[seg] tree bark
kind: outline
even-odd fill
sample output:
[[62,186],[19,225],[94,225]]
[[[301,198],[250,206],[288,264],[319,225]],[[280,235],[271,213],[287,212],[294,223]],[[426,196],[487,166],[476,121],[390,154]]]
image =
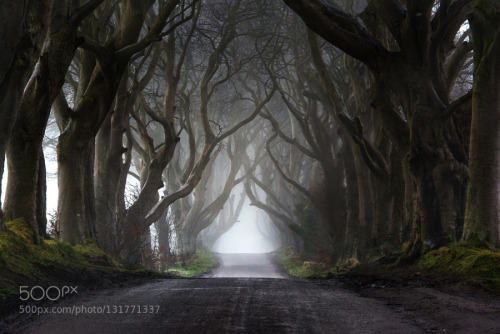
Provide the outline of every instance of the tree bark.
[[[0,20],[2,24],[0,28],[0,50],[2,50],[0,57],[0,198],[5,164],[5,154],[20,104],[24,89],[38,57],[46,30],[46,21],[48,14],[48,10],[46,2],[30,1],[0,2]],[[0,230],[5,229],[4,214],[0,203]]]
[[168,211],[166,211],[162,217],[155,224],[156,229],[158,234],[158,246],[160,266],[160,271],[164,271],[168,269],[172,265],[175,263],[175,257],[172,253],[171,246],[171,242],[173,237],[172,232],[172,227],[168,217]]
[[[461,146],[451,116],[446,111],[450,100],[446,93],[448,86],[444,87],[436,72],[442,71],[447,57],[454,48],[454,39],[460,25],[464,21],[469,1],[450,3],[440,2],[440,11],[454,11],[456,15],[448,18],[438,15],[434,24],[440,24],[439,29],[431,30],[432,2],[413,2],[404,11],[396,1],[391,3],[396,11],[382,13],[384,22],[399,45],[400,51],[394,52],[389,51],[366,30],[356,19],[344,12],[319,0],[284,0],[287,5],[297,12],[311,29],[350,55],[364,62],[374,74],[377,84],[381,84],[385,91],[390,90],[399,97],[406,120],[402,119],[395,108],[377,108],[385,130],[401,155],[407,154],[414,187],[414,238],[415,250],[438,247],[456,238],[456,227],[460,214],[460,189],[467,172],[466,164],[467,158]],[[371,101],[375,108],[377,101]]]
[[94,170],[95,166],[94,162],[95,158],[95,143],[93,142],[88,145],[88,149],[84,153],[86,156],[85,160],[84,173],[84,202],[85,208],[84,213],[84,238],[91,240],[96,240],[97,236],[96,218],[95,198],[94,179]]
[[[86,206],[85,193],[85,183],[87,162],[89,157],[90,144],[82,141],[70,144],[66,140],[66,136],[63,132],[59,138],[58,147],[58,182],[59,186],[58,209],[57,219],[61,234],[61,240],[69,243],[73,245],[80,244],[84,244],[85,230],[86,226],[85,221]],[[65,147],[66,142],[69,147]]]
[[3,83],[4,79],[12,66],[14,60],[16,56],[19,44],[24,31],[23,27],[26,15],[27,5],[27,1],[2,1],[0,4],[0,21],[2,24],[0,27],[0,50],[3,50],[0,54],[0,87]]
[[99,245],[106,251],[117,255],[117,222],[122,220],[125,214],[124,201],[124,182],[127,176],[129,164],[127,158],[124,163],[123,158],[124,153],[130,153],[128,148],[123,147],[123,138],[127,131],[129,120],[129,110],[135,101],[127,91],[128,75],[124,75],[122,82],[118,90],[116,98],[113,112],[107,116],[96,137],[95,164],[95,177],[96,217],[97,238]]
[[[18,61],[18,65],[13,66],[10,70],[2,85],[0,85],[0,198],[1,196],[3,175],[4,174],[6,149],[8,144],[19,106],[21,102],[22,94],[25,85],[28,80],[32,66],[30,66],[28,57],[23,62],[20,58]],[[4,212],[1,207],[1,199],[0,202],[0,230],[5,229],[4,218]]]
[[37,229],[39,234],[42,239],[47,235],[47,196],[46,167],[44,154],[42,149],[40,149],[39,154],[39,161],[37,182],[36,207],[36,213]]
[[149,165],[149,170],[147,179],[136,201],[130,206],[124,219],[121,234],[121,239],[123,240],[122,255],[128,262],[137,264],[141,262],[141,257],[140,253],[142,248],[143,241],[141,235],[149,230],[150,224],[143,223],[146,216],[158,201],[158,192],[163,186],[162,174],[173,154],[176,144],[179,141],[175,139],[172,143],[167,143],[153,159]]
[[[372,199],[374,210],[373,221],[370,240],[372,246],[380,249],[383,253],[387,252],[381,248],[391,248],[395,246],[390,244],[391,240],[389,233],[389,227],[392,195],[390,185],[391,187],[391,174],[386,174],[382,176],[372,174],[370,180],[370,184]],[[376,146],[379,152],[381,152],[386,161],[389,161],[390,147],[390,143],[380,127],[375,135],[376,137]]]
[[[106,118],[110,110],[123,75],[132,56],[157,40],[169,17],[180,0],[169,0],[161,10],[147,34],[139,42],[138,40],[147,11],[153,3],[128,0],[123,3],[123,10],[118,28],[112,37],[108,39],[105,46],[96,51],[99,57],[83,96],[76,106],[73,117],[59,138],[58,147],[58,156],[60,180],[59,186],[58,217],[62,240],[72,243],[83,243],[83,234],[85,230],[85,222],[82,218],[85,213],[85,184],[80,181],[85,179],[85,161],[80,156],[72,159],[79,150],[88,151],[94,141],[99,129]],[[72,197],[70,202],[65,196]]]
[[346,179],[346,225],[343,257],[348,258],[358,256],[356,247],[355,246],[356,235],[358,234],[358,227],[360,224],[360,216],[359,212],[360,207],[360,203],[358,187],[358,181],[354,161],[354,157],[352,152],[352,148],[346,145],[343,153],[341,157],[344,165],[344,172]]
[[500,12],[500,1],[496,0],[474,1],[474,11],[469,19],[473,35],[474,45],[474,72],[473,95],[469,177],[465,223],[463,237],[466,240],[477,238],[496,247],[500,247],[500,104],[500,23],[498,19]]
[[39,174],[40,160],[40,153],[44,134],[52,104],[61,90],[67,70],[73,58],[75,50],[81,42],[76,38],[76,32],[81,20],[104,0],[96,0],[87,3],[91,5],[83,12],[76,10],[68,18],[68,13],[72,11],[70,1],[53,3],[50,16],[50,22],[45,40],[38,60],[30,79],[25,87],[20,107],[7,150],[7,154],[9,170],[9,183],[6,195],[5,211],[7,216],[13,218],[23,217],[34,230],[35,242],[39,242],[38,237],[39,233],[36,219],[37,203],[37,199],[38,177],[45,174]]

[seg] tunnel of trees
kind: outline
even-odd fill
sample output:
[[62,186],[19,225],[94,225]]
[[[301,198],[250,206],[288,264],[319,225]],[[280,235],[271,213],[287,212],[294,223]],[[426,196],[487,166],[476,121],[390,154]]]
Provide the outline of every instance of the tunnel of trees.
[[[396,249],[405,249],[401,260],[412,260],[427,251],[462,239],[500,247],[500,0],[280,0],[28,0],[0,2],[0,179],[5,173],[0,229],[5,229],[5,221],[21,218],[34,230],[34,243],[43,243],[48,233],[72,245],[95,242],[108,253],[132,263],[147,265],[152,252],[151,226],[155,227],[160,259],[190,259],[199,243],[210,246],[236,223],[246,202],[264,212],[268,223],[261,232],[312,257],[324,254],[333,263],[352,257],[363,258],[370,250],[385,255]],[[58,204],[51,223],[47,219],[47,169],[45,153],[54,152],[51,164],[57,164]]]

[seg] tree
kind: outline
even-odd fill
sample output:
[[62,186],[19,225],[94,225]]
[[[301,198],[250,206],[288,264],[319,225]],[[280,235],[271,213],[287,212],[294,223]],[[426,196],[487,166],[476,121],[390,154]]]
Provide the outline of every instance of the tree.
[[463,238],[467,240],[477,238],[496,247],[500,247],[500,113],[500,60],[498,56],[500,52],[500,1],[492,0],[490,1],[475,1],[473,10],[469,18],[473,37],[474,51],[474,81],[472,103],[472,117],[470,151],[469,181],[467,199],[467,206]]
[[[176,32],[172,33],[163,45],[166,55],[163,71],[166,85],[161,114],[157,113],[142,100],[142,106],[146,114],[154,121],[160,125],[163,141],[157,146],[154,141],[148,134],[147,125],[132,110],[132,115],[137,125],[140,136],[145,145],[143,152],[143,167],[145,173],[141,174],[141,190],[136,201],[129,207],[123,218],[121,229],[121,240],[124,244],[123,252],[128,260],[135,263],[139,262],[139,250],[144,248],[140,240],[142,234],[149,232],[149,227],[141,229],[139,224],[158,201],[158,190],[163,187],[163,173],[173,156],[175,148],[180,139],[175,127],[176,102],[178,86],[182,78],[181,76],[185,63],[188,48],[198,21],[201,6],[197,6],[195,13],[193,9],[192,20],[185,37],[181,39],[179,48],[176,43]],[[157,65],[155,60],[153,65]]]
[[239,215],[242,211],[246,198],[245,192],[242,192],[238,201],[236,205],[235,204],[236,195],[232,194],[231,195],[227,202],[227,204],[217,217],[217,219],[209,227],[202,231],[202,243],[208,247],[209,249],[213,249],[217,240],[225,233],[231,229],[238,220]]
[[7,150],[9,173],[9,178],[4,208],[5,213],[8,218],[14,218],[23,217],[34,230],[35,240],[38,244],[38,235],[45,235],[45,228],[43,223],[38,226],[38,221],[45,221],[45,216],[37,218],[37,211],[45,212],[39,206],[45,206],[45,200],[44,187],[38,184],[45,182],[44,160],[42,150],[42,142],[52,104],[62,87],[67,70],[73,58],[76,49],[82,41],[77,38],[77,30],[81,21],[103,2],[103,0],[94,0],[76,8],[72,8],[72,1],[55,1],[51,3],[48,30],[38,59],[32,74],[24,90],[18,113],[13,128],[13,133],[10,139]]
[[[11,135],[13,125],[16,118],[24,88],[32,71],[38,57],[45,35],[47,24],[48,9],[49,3],[44,1],[20,1],[16,2],[0,2],[0,20],[2,24],[0,31],[0,45],[2,52],[0,59],[0,186],[2,181],[4,171],[6,147]],[[0,230],[5,228],[3,210],[0,208]]]
[[[144,27],[144,22],[147,12],[154,3],[151,1],[140,2],[130,0],[120,3],[121,11],[112,35],[103,44],[89,36],[84,36],[86,42],[81,46],[92,52],[97,61],[88,63],[78,89],[82,97],[77,102],[73,108],[67,112],[70,116],[61,133],[58,144],[58,171],[59,189],[58,219],[62,240],[74,244],[80,244],[84,242],[85,232],[92,231],[85,226],[96,224],[88,210],[93,210],[92,195],[89,202],[89,189],[93,189],[92,177],[88,173],[92,166],[87,166],[87,162],[93,160],[93,143],[96,135],[109,112],[124,73],[128,66],[131,57],[141,51],[160,38],[170,33],[173,29],[162,32],[180,0],[169,0],[159,7],[159,11],[149,30],[139,39]],[[184,22],[184,16],[173,24],[174,28],[178,25]],[[183,2],[182,13],[190,6]]]
[[[467,156],[455,127],[453,116],[454,106],[449,99],[454,82],[471,48],[470,44],[466,42],[456,45],[455,38],[463,22],[471,1],[440,2],[439,7],[435,7],[435,1],[407,1],[402,4],[396,1],[371,1],[360,16],[366,26],[361,25],[359,21],[345,12],[320,0],[304,1],[283,0],[287,5],[300,15],[309,28],[348,54],[366,64],[375,78],[372,106],[381,119],[384,130],[408,166],[411,177],[411,185],[414,199],[411,246],[409,252],[410,257],[419,254],[424,247],[434,248],[457,238],[456,234],[462,211],[460,198],[467,171]],[[370,33],[379,26],[373,18],[378,18],[389,31],[393,42],[391,48],[387,48]],[[398,96],[404,115],[399,114],[397,107],[390,101],[389,90]]]
[[[144,219],[130,221],[132,222],[135,230],[143,231],[162,216],[172,203],[189,195],[195,188],[202,178],[203,172],[211,159],[211,155],[221,142],[257,117],[262,108],[270,101],[274,93],[274,89],[265,86],[262,99],[256,100],[251,100],[250,106],[246,106],[247,112],[234,123],[220,129],[216,124],[212,126],[210,103],[215,94],[228,95],[220,92],[221,87],[228,88],[232,86],[230,81],[248,62],[252,58],[245,55],[241,56],[234,53],[237,44],[242,36],[238,31],[238,27],[243,22],[249,21],[259,16],[244,6],[240,7],[242,1],[236,1],[227,8],[214,8],[215,11],[225,9],[224,15],[228,20],[216,23],[220,26],[213,36],[202,33],[203,37],[208,39],[208,44],[211,48],[206,64],[203,70],[199,84],[199,104],[198,108],[199,120],[202,131],[204,142],[199,154],[195,161],[187,166],[186,177],[180,187],[162,198],[151,210]],[[215,12],[211,15],[220,15]],[[241,94],[238,90],[237,94]]]
[[226,165],[229,161],[230,168],[228,173],[224,173],[222,177],[218,175],[217,170],[221,171],[221,167],[215,163],[215,156],[205,169],[202,180],[198,184],[194,190],[193,195],[193,202],[182,223],[176,230],[178,237],[177,243],[178,247],[178,255],[184,262],[195,254],[197,237],[205,229],[212,224],[223,209],[232,192],[233,188],[239,184],[244,180],[244,176],[237,178],[242,166],[243,160],[248,143],[248,134],[243,132],[246,129],[242,129],[237,133],[233,134],[227,141],[226,158],[222,160],[220,156],[222,152],[217,154],[219,164]]

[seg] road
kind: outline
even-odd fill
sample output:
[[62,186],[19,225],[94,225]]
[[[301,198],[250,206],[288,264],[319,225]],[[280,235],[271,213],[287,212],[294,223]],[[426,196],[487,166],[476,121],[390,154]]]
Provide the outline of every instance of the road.
[[[402,306],[395,306],[382,299],[364,297],[343,287],[341,283],[333,280],[301,280],[285,278],[261,278],[266,277],[284,277],[279,269],[273,266],[273,259],[264,255],[219,255],[220,266],[210,275],[214,278],[154,280],[139,285],[96,291],[79,292],[78,296],[62,300],[52,304],[43,304],[42,314],[21,317],[5,324],[4,329],[7,333],[174,333],[430,333],[446,333],[445,325],[454,328],[453,333],[500,333],[499,315],[500,305],[493,305],[493,313],[488,313],[486,308],[480,311],[487,316],[473,318],[480,327],[467,328],[472,324],[460,324],[461,313],[449,319],[434,319],[430,316],[419,317],[417,313]],[[237,274],[258,277],[220,278],[226,274],[232,276]],[[74,314],[46,314],[59,311],[71,312]],[[258,269],[255,264],[261,260],[265,264]],[[449,300],[445,300],[446,306],[452,308]],[[445,321],[460,325],[455,327]]]
[[217,254],[215,255],[219,264],[210,274],[206,275],[206,278],[226,278],[230,277],[247,278],[288,278],[287,274],[278,266],[277,266],[273,257],[268,254],[252,254],[238,253],[236,254]]

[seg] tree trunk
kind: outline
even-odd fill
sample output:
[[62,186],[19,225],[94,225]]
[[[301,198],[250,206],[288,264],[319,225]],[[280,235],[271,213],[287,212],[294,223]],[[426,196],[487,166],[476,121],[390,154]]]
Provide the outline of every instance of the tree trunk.
[[163,186],[162,174],[173,154],[177,141],[170,144],[167,143],[150,162],[147,180],[142,189],[137,199],[129,208],[122,227],[121,236],[123,246],[122,251],[123,258],[132,263],[139,264],[141,260],[140,254],[142,246],[141,234],[149,232],[149,225],[145,223],[145,217],[151,210],[158,201],[158,192]]
[[[74,53],[80,42],[75,35],[80,21],[84,19],[86,15],[82,12],[75,11],[74,16],[68,16],[72,7],[71,1],[61,1],[52,4],[50,22],[45,40],[35,68],[24,90],[22,100],[7,151],[9,170],[9,184],[6,196],[6,213],[13,218],[22,217],[33,227],[36,237],[39,233],[36,218],[39,157],[46,126],[53,102],[61,90],[69,66],[74,56]],[[100,2],[96,1],[88,9],[87,16]],[[34,241],[38,242],[37,236]]]
[[[384,44],[374,39],[380,24],[372,28],[370,20],[378,15],[370,15],[369,9],[362,15],[365,25],[360,24],[358,20],[339,9],[319,0],[283,0],[286,4],[299,14],[310,28],[331,43],[367,65],[384,91],[391,91],[398,97],[405,115],[404,120],[390,102],[382,101],[389,107],[377,108],[378,101],[372,102],[382,120],[384,128],[393,144],[397,147],[400,156],[407,154],[414,192],[413,229],[412,233],[414,250],[420,252],[424,244],[431,249],[455,239],[457,222],[460,218],[460,190],[467,173],[467,159],[448,110],[449,98],[446,94],[448,86],[441,78],[447,58],[455,47],[453,40],[468,8],[468,2],[454,2],[459,13],[451,18],[443,14],[433,17],[433,1],[415,1],[404,8],[396,1],[391,2],[391,8],[399,12],[394,16],[382,17],[400,50],[395,52],[385,49]],[[439,12],[449,10],[450,3],[440,2]],[[433,29],[434,24],[440,25],[443,29]],[[393,24],[392,19],[398,17]]]
[[162,272],[166,270],[175,263],[175,258],[172,253],[170,245],[172,237],[172,232],[170,223],[168,219],[168,210],[158,222],[154,223],[158,234],[158,246],[160,265],[160,271]]
[[[460,203],[462,183],[466,175],[466,168],[463,156],[455,156],[453,141],[454,126],[451,119],[439,119],[436,111],[432,110],[425,120],[419,117],[426,111],[421,110],[416,112],[411,129],[412,140],[408,160],[414,186],[414,220],[413,243],[424,243],[416,246],[415,251],[422,247],[433,249],[456,239],[456,231],[457,221],[460,216]],[[414,225],[420,223],[420,227]]]
[[[129,164],[128,160],[124,164],[122,156],[128,149],[123,147],[123,138],[126,131],[128,119],[128,99],[130,98],[126,91],[128,75],[124,75],[121,86],[117,94],[114,111],[105,120],[96,138],[96,151],[95,155],[96,159],[95,182],[97,226],[99,243],[103,248],[110,252],[115,252],[116,248],[116,221],[124,218],[124,188]],[[145,174],[141,171],[141,177]]]
[[[370,240],[371,242],[371,246],[377,248],[383,253],[387,252],[387,248],[391,248],[395,245],[391,245],[391,238],[389,234],[389,226],[391,210],[391,202],[392,196],[391,192],[390,175],[376,175],[371,172],[370,184],[373,207],[373,221]],[[381,128],[379,128],[375,136],[376,146],[377,150],[382,153],[384,158],[387,162],[390,154],[391,145],[387,137],[383,132]]]
[[[48,9],[45,2],[31,1],[15,1],[7,2],[0,3],[0,22],[2,22],[0,29],[0,71],[0,198],[5,165],[5,156],[7,147],[22,98],[23,92],[37,58],[45,35],[47,24]],[[5,229],[4,216],[0,200],[0,230]]]
[[39,242],[39,231],[36,217],[37,209],[37,193],[40,159],[41,141],[39,145],[30,145],[31,142],[18,135],[11,138],[8,146],[7,153],[8,158],[7,163],[9,169],[7,187],[4,207],[4,211],[6,219],[10,219],[23,218],[34,231],[34,240],[37,245]]
[[405,201],[405,184],[402,163],[397,151],[394,148],[391,152],[391,194],[391,208],[389,229],[390,243],[395,246],[402,244],[402,229],[405,224],[405,215],[404,211]]
[[196,251],[196,244],[197,234],[191,232],[190,230],[182,229],[179,234],[177,239],[178,241],[177,248],[177,257],[181,262],[183,266],[186,266],[188,261],[194,258]]
[[97,239],[100,247],[107,252],[114,253],[116,241],[116,229],[115,220],[116,198],[113,194],[113,187],[117,185],[117,179],[114,179],[113,169],[109,167],[110,163],[108,159],[110,147],[111,117],[109,114],[100,129],[96,137],[95,162],[95,186],[96,208],[96,217]]
[[472,121],[470,147],[470,158],[469,179],[465,223],[463,237],[466,240],[477,238],[496,247],[500,247],[500,104],[500,23],[498,19],[500,12],[500,2],[496,0],[488,0],[484,1],[475,1],[475,7],[470,20],[474,43],[474,71]]
[[84,174],[84,200],[85,206],[84,235],[86,239],[92,240],[96,240],[97,236],[96,217],[95,201],[94,178],[94,161],[95,143],[91,142],[88,146],[87,150],[83,153],[87,156],[85,162],[86,162]]
[[357,178],[359,202],[359,224],[355,232],[354,247],[358,254],[365,254],[365,252],[369,242],[373,223],[373,204],[371,200],[369,182],[370,172],[360,155],[359,150],[357,147],[353,149],[355,167]]
[[346,226],[343,257],[348,258],[353,257],[357,257],[357,254],[355,246],[355,241],[360,223],[359,208],[360,201],[359,200],[358,181],[354,162],[354,158],[351,147],[346,145],[342,156],[342,160],[344,164],[344,171],[346,179]]
[[17,64],[13,66],[7,74],[5,80],[0,86],[0,230],[5,230],[4,219],[4,213],[1,207],[2,181],[4,173],[5,163],[5,158],[6,150],[21,101],[23,91],[30,74],[32,66],[29,65],[29,60],[25,59],[23,63],[19,58]]
[[[107,52],[100,56],[82,96],[75,107],[74,114],[60,136],[58,146],[59,181],[58,218],[62,240],[73,244],[85,242],[83,236],[87,229],[84,215],[91,213],[91,205],[89,199],[85,194],[86,186],[88,195],[94,183],[89,181],[92,176],[86,173],[87,158],[80,152],[90,152],[98,131],[108,114],[110,110],[123,75],[135,49],[130,50],[126,47],[137,43],[147,10],[152,3],[148,3],[136,1],[125,1],[118,30],[107,42],[105,48]],[[176,0],[168,1],[162,11],[161,18],[166,21],[170,12],[178,4]],[[161,23],[157,21],[151,28],[150,33],[155,34],[163,28],[164,21]],[[149,43],[140,46],[147,47]]]
[[47,229],[47,199],[46,195],[47,191],[46,174],[46,170],[45,159],[43,149],[40,149],[39,157],[38,178],[36,198],[36,218],[39,236],[43,238],[47,235],[46,227]]
[[64,133],[60,135],[57,149],[58,153],[58,182],[59,190],[57,219],[61,234],[61,240],[69,243],[73,245],[80,244],[84,244],[85,222],[85,184],[86,170],[88,155],[84,153],[89,151],[89,144],[84,142],[72,139]]

